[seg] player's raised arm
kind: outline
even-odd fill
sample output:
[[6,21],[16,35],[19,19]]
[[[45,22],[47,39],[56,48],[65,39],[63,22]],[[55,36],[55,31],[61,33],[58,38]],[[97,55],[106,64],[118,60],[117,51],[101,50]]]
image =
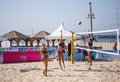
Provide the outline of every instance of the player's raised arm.
[[61,33],[60,36],[60,42],[62,39],[62,30],[59,32]]

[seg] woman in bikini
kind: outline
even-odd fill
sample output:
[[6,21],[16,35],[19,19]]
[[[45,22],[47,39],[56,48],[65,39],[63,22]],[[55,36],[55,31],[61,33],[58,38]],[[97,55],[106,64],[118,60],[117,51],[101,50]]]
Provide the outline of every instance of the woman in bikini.
[[62,32],[61,30],[61,35],[59,40],[58,51],[57,50],[58,54],[58,59],[61,70],[63,70],[63,68],[61,64],[62,61],[64,68],[65,69],[64,56],[63,51],[65,47],[64,40],[63,42],[62,36]]
[[[92,51],[91,50],[88,52],[89,60],[88,58],[89,69],[88,67],[89,71],[91,68],[90,67],[92,64]],[[91,49],[92,49],[93,45],[93,40],[90,34],[88,35],[89,39],[88,44],[89,45],[89,49]]]
[[43,75],[46,76],[47,76],[47,70],[49,57],[48,54],[46,47],[46,45],[44,44],[42,44],[40,52],[41,52],[41,59],[43,62],[45,66],[44,70],[43,71]]

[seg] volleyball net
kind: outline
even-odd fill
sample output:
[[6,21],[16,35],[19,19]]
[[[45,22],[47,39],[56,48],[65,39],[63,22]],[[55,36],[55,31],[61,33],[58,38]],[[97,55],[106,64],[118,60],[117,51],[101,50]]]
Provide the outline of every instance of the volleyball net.
[[[119,55],[120,54],[119,50],[120,52],[120,39],[119,41],[120,38],[119,29],[114,29],[110,30],[99,31],[89,32],[77,33],[75,34],[81,36],[80,40],[79,38],[78,40],[77,37],[75,37],[76,41],[76,47],[75,48],[83,49],[84,50],[96,52],[101,53],[110,54],[115,55]],[[89,38],[88,35],[91,34],[92,36],[93,43],[92,47],[94,48],[90,49],[89,50],[88,40],[89,42]]]

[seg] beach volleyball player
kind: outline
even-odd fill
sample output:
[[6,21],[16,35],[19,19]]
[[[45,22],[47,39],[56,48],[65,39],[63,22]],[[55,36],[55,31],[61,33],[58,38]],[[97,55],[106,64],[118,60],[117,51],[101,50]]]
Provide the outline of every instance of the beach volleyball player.
[[[61,70],[63,70],[63,67],[64,65],[64,70],[65,68],[64,57],[63,53],[65,46],[65,44],[62,38],[62,31],[60,31],[61,35],[59,41],[57,53],[58,55],[58,59]],[[62,64],[63,62],[63,66],[62,66],[61,62]]]
[[[92,49],[93,45],[93,37],[92,39],[91,34],[88,34],[89,42],[88,40],[88,45],[89,49]],[[89,66],[88,70],[92,69],[91,68],[92,62],[92,51],[89,51],[88,54],[89,57],[88,62]]]
[[43,62],[45,66],[44,70],[43,71],[43,75],[46,76],[47,76],[47,72],[48,62],[49,58],[46,46],[44,43],[41,45],[40,53],[41,51],[41,59]]
[[88,67],[89,71],[91,68],[90,68],[92,64],[93,57],[92,53],[93,45],[93,41],[97,41],[96,42],[98,41],[91,35],[93,34],[88,34],[89,41],[88,42],[88,48],[91,50],[88,52],[89,60],[88,58],[89,69]]

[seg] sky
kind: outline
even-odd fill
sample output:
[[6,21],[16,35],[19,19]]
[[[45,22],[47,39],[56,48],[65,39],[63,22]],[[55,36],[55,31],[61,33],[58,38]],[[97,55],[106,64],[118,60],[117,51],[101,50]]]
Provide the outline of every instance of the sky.
[[[91,2],[92,4],[92,11],[95,15],[95,19],[93,19],[93,31],[106,30],[119,28],[120,30],[120,0],[0,0],[0,35],[2,35],[9,32],[13,30],[16,31],[20,32],[26,35],[32,35],[33,33],[37,33],[43,30],[48,32],[51,33],[57,29],[63,22],[65,27],[65,28],[69,30],[69,31],[80,32],[86,32],[89,30],[90,26],[90,20],[86,18],[90,11],[90,7],[88,3]],[[81,25],[78,25],[78,22],[81,21]]]

